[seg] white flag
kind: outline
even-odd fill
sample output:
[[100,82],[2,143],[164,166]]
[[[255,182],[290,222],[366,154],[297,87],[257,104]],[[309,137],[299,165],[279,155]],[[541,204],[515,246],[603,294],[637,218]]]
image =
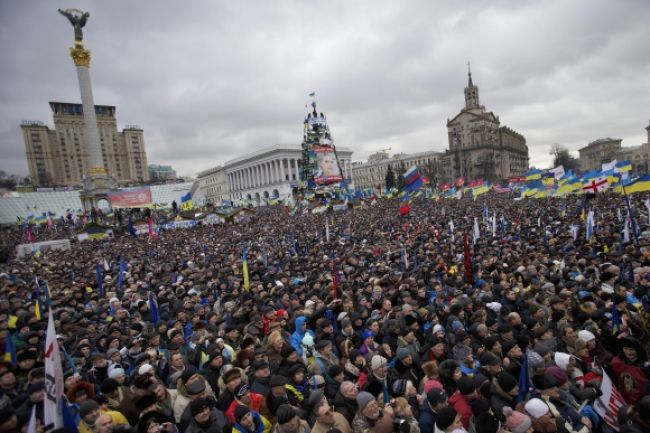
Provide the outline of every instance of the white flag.
[[49,313],[45,349],[45,390],[46,392],[44,402],[44,426],[50,426],[54,429],[63,427],[62,412],[62,399],[64,387],[62,366],[60,352],[55,330],[52,311],[50,309]]
[[646,198],[646,200],[644,202],[646,207],[648,211],[648,224],[650,224],[650,198]]
[[110,272],[110,268],[108,263],[106,259],[104,257],[103,261],[103,265],[104,271],[108,272],[109,270]]
[[478,222],[478,218],[475,217],[474,219],[473,236],[473,242],[475,245],[480,237],[480,231]]
[[565,171],[563,165],[561,165],[549,170],[549,172],[553,174],[555,179],[559,179],[565,175]]
[[36,433],[36,412],[35,414],[36,405],[33,405],[29,422],[28,427],[27,433]]
[[329,227],[328,218],[326,218],[325,230],[326,242],[330,243],[330,231]]
[[614,170],[616,166],[617,160],[614,160],[609,163],[603,163],[601,166],[602,169],[600,170],[603,172],[607,171]]
[[495,213],[492,217],[492,236],[495,237],[496,237],[496,215]]
[[455,241],[455,228],[454,224],[453,219],[450,219],[449,224],[450,231],[450,235],[452,243]]
[[607,424],[615,430],[619,432],[618,417],[618,410],[625,405],[625,401],[620,393],[614,385],[608,375],[603,372],[603,376],[601,386],[602,395],[596,399],[593,406],[595,410]]
[[574,241],[576,241],[578,236],[579,228],[580,227],[576,225],[572,225],[571,228],[571,234]]

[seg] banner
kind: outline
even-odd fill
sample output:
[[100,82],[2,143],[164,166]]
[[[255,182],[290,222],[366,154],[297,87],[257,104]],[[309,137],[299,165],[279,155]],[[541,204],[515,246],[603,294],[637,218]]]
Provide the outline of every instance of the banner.
[[314,183],[317,185],[325,185],[342,181],[341,171],[333,148],[329,146],[323,146],[313,145],[314,159]]
[[149,187],[134,188],[136,189],[123,190],[109,193],[109,200],[112,208],[129,208],[152,207],[152,194]]
[[622,396],[613,384],[613,383],[607,374],[603,372],[603,378],[601,384],[602,395],[594,403],[594,409],[609,426],[614,430],[619,431],[618,418],[618,410],[626,404]]
[[55,330],[52,311],[50,309],[48,320],[45,349],[45,388],[44,411],[44,426],[55,429],[63,427],[62,408],[62,401],[64,387],[62,366],[61,361],[60,352]]

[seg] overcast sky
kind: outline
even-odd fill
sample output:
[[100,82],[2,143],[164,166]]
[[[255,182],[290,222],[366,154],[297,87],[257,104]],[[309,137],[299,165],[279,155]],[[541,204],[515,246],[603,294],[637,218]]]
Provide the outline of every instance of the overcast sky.
[[644,0],[374,1],[154,1],[6,0],[0,2],[0,152],[0,169],[13,173],[27,174],[20,120],[40,120],[53,127],[49,101],[80,102],[76,73],[68,52],[73,40],[73,28],[56,9],[77,7],[90,13],[83,40],[92,53],[91,73],[95,104],[116,105],[119,130],[132,123],[143,127],[149,163],[170,164],[182,175],[191,175],[251,151],[279,143],[300,143],[308,93],[315,91],[319,109],[327,114],[335,145],[354,149],[353,160],[363,160],[376,150],[391,147],[392,152],[444,151],[448,146],[445,124],[464,106],[463,89],[467,82],[467,60],[471,61],[474,82],[479,86],[481,103],[500,117],[501,122],[526,136],[532,166],[550,166],[549,146],[557,142],[574,151],[599,137],[618,137],[628,146],[644,143],[650,115],[650,1]]

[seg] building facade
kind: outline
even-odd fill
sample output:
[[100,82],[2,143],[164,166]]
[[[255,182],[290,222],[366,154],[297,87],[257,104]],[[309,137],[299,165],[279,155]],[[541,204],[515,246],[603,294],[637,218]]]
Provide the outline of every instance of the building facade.
[[646,142],[636,146],[622,146],[622,139],[604,138],[593,141],[583,148],[579,149],[579,160],[581,171],[602,170],[602,163],[608,163],[614,160],[621,161],[630,160],[632,167],[632,172],[636,174],[645,174],[650,172],[650,122],[645,128],[647,136]]
[[208,202],[218,206],[223,205],[225,200],[230,200],[230,190],[224,166],[218,166],[213,168],[203,171],[198,174],[197,180],[200,189],[205,197],[206,202]]
[[579,154],[580,169],[584,172],[595,170],[601,170],[602,164],[611,162],[621,150],[622,139],[616,139],[608,137],[592,141],[586,146],[578,150]]
[[448,119],[447,124],[449,148],[445,155],[440,158],[439,169],[439,183],[448,183],[459,177],[463,176],[468,180],[482,179],[494,182],[514,176],[522,176],[528,168],[529,154],[524,136],[509,128],[500,124],[499,117],[488,111],[480,104],[479,88],[472,82],[471,71],[468,75],[468,85],[464,88],[465,100],[465,107],[452,119]]
[[438,175],[439,158],[443,155],[441,152],[431,151],[409,154],[399,153],[390,158],[386,151],[381,151],[369,156],[368,161],[362,162],[356,162],[352,164],[352,177],[354,181],[355,188],[379,188],[384,189],[386,176],[389,166],[396,177],[403,174],[407,170],[415,164],[418,168],[419,172],[430,179],[431,185],[435,185]]
[[[75,186],[80,184],[83,178],[89,175],[91,163],[87,148],[84,142],[84,122],[82,105],[73,103],[49,102],[53,113],[54,127],[53,131],[41,122],[27,121],[21,124],[25,144],[27,160],[31,179],[35,186]],[[118,132],[114,106],[104,106],[96,105],[95,109],[104,167],[121,184],[134,184],[148,181],[149,177],[143,131],[139,126],[128,126]]]
[[[297,186],[300,176],[299,161],[302,157],[302,147],[297,144],[278,144],[240,157],[225,163],[223,168],[231,200],[236,202],[245,201],[251,201],[255,204],[262,204],[263,199],[275,198],[284,199],[292,196],[293,188]],[[351,180],[352,170],[351,157],[353,151],[343,148],[337,148],[336,152],[345,180]]]
[[168,181],[177,179],[177,174],[175,170],[171,166],[167,165],[160,165],[152,164],[148,166],[149,178],[152,181]]

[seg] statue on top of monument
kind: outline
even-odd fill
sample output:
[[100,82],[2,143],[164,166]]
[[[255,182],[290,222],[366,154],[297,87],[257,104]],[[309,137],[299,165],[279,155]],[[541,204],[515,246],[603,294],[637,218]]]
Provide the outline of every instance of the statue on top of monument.
[[89,12],[83,12],[77,9],[65,9],[67,10],[58,9],[59,13],[66,16],[73,26],[75,34],[75,43],[81,43],[83,38],[82,29],[85,25],[88,17],[90,16]]

